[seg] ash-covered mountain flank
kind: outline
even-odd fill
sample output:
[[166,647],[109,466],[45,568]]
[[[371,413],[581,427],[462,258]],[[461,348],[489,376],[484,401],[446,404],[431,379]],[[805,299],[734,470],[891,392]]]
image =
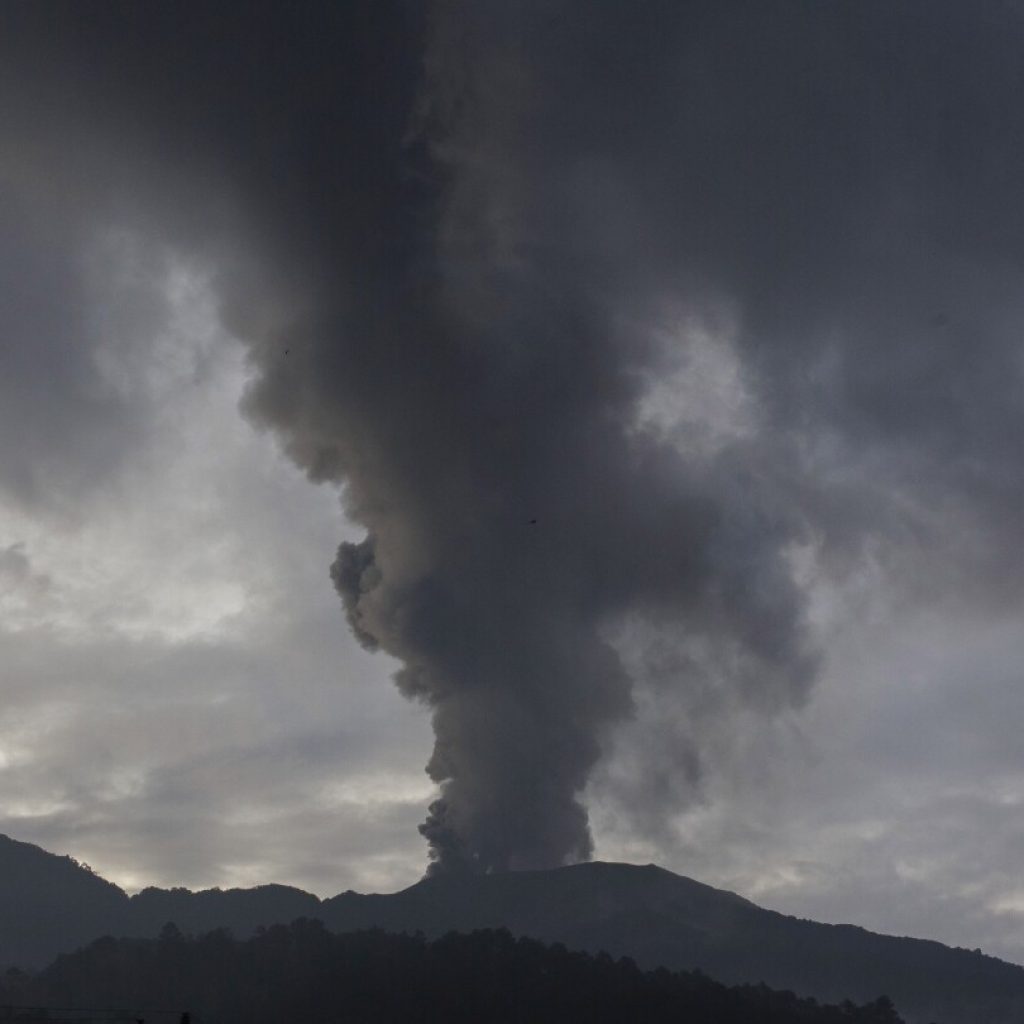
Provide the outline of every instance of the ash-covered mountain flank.
[[1018,1024],[1024,1017],[1024,968],[982,954],[919,939],[884,936],[850,925],[820,924],[766,910],[733,893],[719,890],[657,867],[597,862],[544,871],[429,877],[396,894],[347,893],[324,900],[295,888],[275,885],[229,890],[146,889],[131,897],[71,859],[0,836],[0,965],[41,966],[58,954],[105,934],[153,937],[168,921],[193,934],[225,927],[243,939],[261,926],[315,917],[337,932],[374,928],[436,936],[493,927],[582,950],[632,957],[641,967],[697,968],[725,983],[759,982],[830,1002],[867,1002],[886,992],[909,1024]]

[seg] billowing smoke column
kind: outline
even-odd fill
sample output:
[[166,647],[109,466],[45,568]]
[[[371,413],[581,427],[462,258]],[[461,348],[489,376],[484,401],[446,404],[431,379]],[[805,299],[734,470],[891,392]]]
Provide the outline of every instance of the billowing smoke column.
[[650,282],[629,267],[640,239],[608,235],[603,219],[620,216],[601,193],[600,153],[587,153],[594,124],[577,129],[539,110],[526,57],[541,24],[497,4],[441,5],[428,28],[426,72],[406,144],[426,146],[425,174],[435,188],[415,220],[368,219],[370,233],[384,232],[368,254],[337,267],[340,297],[317,295],[317,322],[273,342],[288,358],[262,352],[248,410],[285,433],[291,453],[315,476],[344,481],[349,513],[370,531],[364,542],[342,545],[331,571],[353,631],[363,644],[399,658],[398,687],[430,708],[437,742],[427,770],[442,790],[421,830],[429,842],[435,870],[537,868],[588,858],[592,844],[581,794],[611,728],[631,713],[630,682],[605,633],[624,613],[656,611],[734,651],[737,660],[760,663],[794,695],[803,694],[812,668],[799,637],[799,601],[783,555],[798,526],[783,513],[770,522],[755,485],[746,492],[747,509],[730,509],[722,462],[691,460],[663,438],[637,428],[639,406],[659,357]]
[[437,871],[543,867],[588,857],[592,843],[580,795],[614,727],[632,714],[631,686],[617,637],[639,622],[670,637],[683,652],[673,685],[685,692],[697,675],[734,699],[768,711],[800,703],[815,676],[795,571],[843,573],[869,541],[879,563],[947,586],[969,562],[955,589],[1019,596],[1016,534],[1021,497],[1018,323],[1022,242],[1019,15],[1013,4],[614,1],[450,0],[429,5],[369,1],[349,4],[8,4],[2,94],[23,99],[5,128],[5,172],[39,190],[41,167],[97,219],[115,213],[219,265],[225,322],[249,345],[254,373],[245,411],[274,430],[311,479],[336,481],[366,540],[341,546],[330,572],[357,638],[400,659],[397,686],[430,709],[437,742],[427,770],[441,789],[423,827]]

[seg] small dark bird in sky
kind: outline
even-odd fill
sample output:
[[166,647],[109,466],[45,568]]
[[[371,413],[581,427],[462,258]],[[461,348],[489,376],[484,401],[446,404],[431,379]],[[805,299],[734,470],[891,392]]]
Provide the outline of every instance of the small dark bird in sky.
[[538,521],[536,518],[533,518],[529,520],[529,525],[536,525]]

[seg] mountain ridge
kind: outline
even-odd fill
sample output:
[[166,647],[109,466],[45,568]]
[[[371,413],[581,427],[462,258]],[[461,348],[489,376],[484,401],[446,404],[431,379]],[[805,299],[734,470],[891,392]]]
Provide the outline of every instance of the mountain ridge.
[[103,934],[152,938],[170,921],[183,931],[199,933],[225,926],[244,939],[260,927],[315,917],[336,933],[369,929],[437,935],[497,928],[575,949],[632,958],[642,968],[698,969],[726,984],[758,983],[835,1003],[848,999],[863,1003],[885,992],[911,1024],[1017,1024],[1024,1019],[1024,967],[929,940],[876,934],[858,926],[803,920],[761,908],[743,897],[655,866],[592,862],[549,870],[486,875],[429,877],[393,894],[344,893],[325,899],[285,885],[200,890],[147,888],[132,896],[72,859],[0,835],[0,966],[36,967]]

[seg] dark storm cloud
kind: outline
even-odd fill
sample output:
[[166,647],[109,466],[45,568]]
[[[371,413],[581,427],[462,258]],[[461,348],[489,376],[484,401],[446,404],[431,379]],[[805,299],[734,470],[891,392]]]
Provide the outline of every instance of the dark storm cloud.
[[[310,477],[344,484],[347,511],[369,531],[362,544],[343,544],[331,571],[358,638],[399,658],[398,686],[431,708],[437,743],[427,770],[442,790],[423,829],[439,866],[487,869],[548,865],[588,856],[591,838],[579,796],[614,726],[632,713],[631,685],[615,633],[634,620],[670,630],[683,650],[678,681],[726,693],[716,703],[777,710],[804,700],[816,668],[803,628],[804,598],[790,555],[800,545],[832,572],[854,564],[867,540],[913,551],[898,567],[932,568],[947,584],[969,567],[974,595],[1015,595],[1021,497],[1020,214],[1019,15],[1014,5],[909,3],[488,3],[302,5],[296,12],[272,5],[33,5],[6,9],[16,43],[4,79],[24,93],[6,155],[77,153],[78,176],[53,171],[58,187],[82,190],[96,217],[111,207],[219,263],[225,321],[249,343],[256,375],[245,406],[256,421],[272,426]],[[735,360],[754,421],[708,450],[642,425],[643,400],[691,341],[678,316],[715,332],[724,310],[735,327],[715,350]],[[679,764],[700,775],[690,751]]]

